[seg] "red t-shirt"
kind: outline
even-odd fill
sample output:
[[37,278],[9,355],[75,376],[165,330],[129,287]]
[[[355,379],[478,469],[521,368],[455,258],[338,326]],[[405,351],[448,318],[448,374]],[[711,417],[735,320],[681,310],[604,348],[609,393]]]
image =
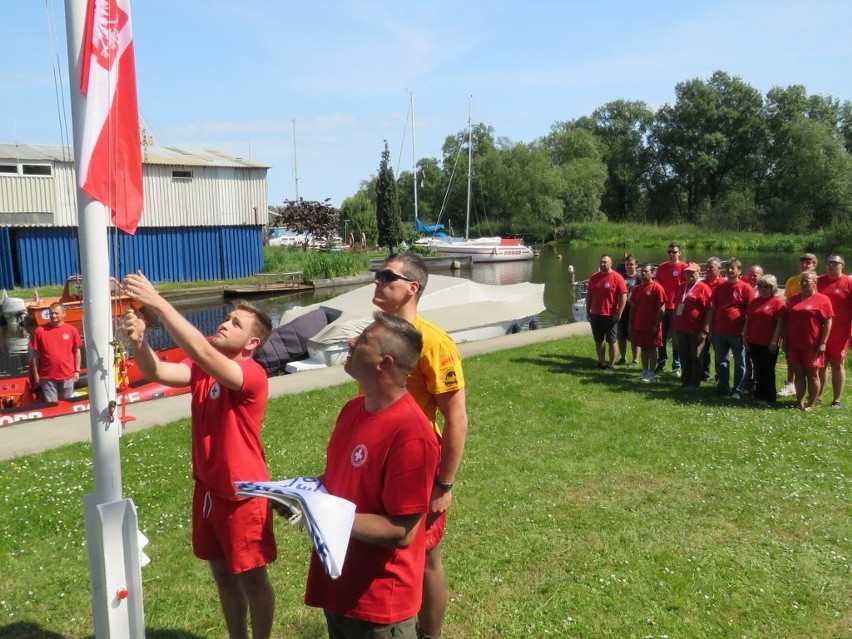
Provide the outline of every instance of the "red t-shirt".
[[713,330],[713,334],[738,336],[742,334],[742,330],[745,320],[745,316],[748,305],[754,297],[753,289],[750,284],[742,280],[731,282],[726,280],[714,289],[712,296],[712,300],[715,310]]
[[674,296],[679,285],[685,282],[685,274],[684,269],[687,265],[686,263],[679,261],[674,264],[667,261],[659,265],[655,273],[655,280],[662,286],[666,293],[667,298],[666,309],[670,310],[675,308]]
[[826,273],[818,277],[817,284],[817,290],[828,297],[831,302],[833,310],[835,314],[832,326],[832,333],[838,328],[844,327],[848,330],[852,322],[852,277],[844,275],[834,280],[830,279]]
[[594,314],[606,316],[613,316],[617,312],[619,296],[627,293],[626,283],[621,275],[612,269],[608,274],[597,270],[589,279],[587,289],[587,295],[590,299],[590,314]]
[[650,330],[654,327],[660,308],[666,301],[666,294],[662,286],[656,280],[649,283],[641,283],[635,287],[631,295],[631,318],[634,330]]
[[802,300],[801,294],[792,297],[786,304],[786,311],[788,319],[787,329],[788,343],[790,350],[812,351],[818,342],[825,320],[832,317],[834,313],[831,302],[827,296],[821,293],[816,293],[806,300]]
[[233,482],[244,480],[269,481],[269,476],[261,436],[262,422],[268,398],[268,379],[262,366],[252,359],[238,360],[244,375],[242,390],[231,390],[203,371],[197,363],[191,363],[191,383],[192,457],[194,478],[214,494],[225,499],[235,499],[236,488]]
[[41,379],[50,380],[68,380],[74,376],[76,369],[75,352],[82,347],[81,337],[77,328],[70,324],[65,323],[56,327],[50,325],[40,326],[35,330],[31,339],[30,347],[38,353],[38,374]]
[[685,283],[679,286],[675,294],[674,300],[676,309],[683,303],[683,310],[678,314],[677,309],[674,318],[674,330],[687,333],[699,333],[703,331],[706,314],[711,305],[712,290],[704,281],[698,281],[687,291],[687,284]]
[[[426,514],[439,463],[439,444],[432,426],[409,393],[390,406],[372,414],[364,409],[365,396],[359,396],[347,403],[339,416],[327,448],[326,465],[323,482],[329,493],[356,503],[356,512],[392,516]],[[406,548],[394,548],[351,539],[340,578],[333,580],[326,574],[316,553],[312,553],[304,603],[350,617],[384,625],[398,622],[417,615],[421,604],[425,554],[425,516],[413,542]]]
[[718,277],[711,282],[705,278],[700,280],[710,288],[711,292],[717,288],[720,284],[727,280],[722,277]]
[[775,330],[777,320],[785,315],[785,303],[780,297],[767,298],[757,297],[750,302],[746,312],[749,324],[747,338],[750,344],[769,346]]

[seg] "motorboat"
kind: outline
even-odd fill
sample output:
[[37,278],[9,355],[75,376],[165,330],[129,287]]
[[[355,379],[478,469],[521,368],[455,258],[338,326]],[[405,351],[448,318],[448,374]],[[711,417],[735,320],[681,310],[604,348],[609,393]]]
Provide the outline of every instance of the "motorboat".
[[5,324],[11,326],[15,326],[22,323],[27,314],[27,310],[26,303],[23,298],[9,296],[7,291],[4,288],[0,293],[0,316]]
[[[441,275],[430,275],[428,283],[418,304],[418,313],[424,318],[433,322],[449,333],[456,343],[493,338],[522,330],[524,325],[537,327],[536,315],[544,311],[544,285],[527,282],[509,285],[489,285],[476,283],[468,279]],[[286,372],[291,373],[342,364],[348,355],[348,340],[362,332],[372,321],[372,314],[379,309],[372,303],[376,285],[368,284],[323,302],[292,309],[284,313],[276,332],[289,330],[294,334],[301,332],[305,350],[283,366]],[[308,337],[304,337],[304,329],[295,332],[292,323],[308,316],[314,324],[323,325]]]
[[[63,416],[90,410],[87,377],[85,369],[76,385],[71,399],[54,402],[45,402],[29,376],[12,377],[0,379],[0,427],[20,422]],[[189,386],[177,388],[146,380],[132,358],[126,360],[123,367],[119,367],[121,379],[117,380],[117,393],[116,400],[119,407],[129,404],[183,394],[189,392]],[[182,348],[176,347],[158,352],[157,356],[161,361],[178,362],[186,360],[186,356]]]
[[[26,309],[28,317],[32,324],[40,326],[48,324],[50,320],[50,306],[58,301],[65,307],[66,313],[64,321],[81,325],[83,320],[83,283],[81,275],[73,275],[67,279],[60,297],[41,298],[34,302],[27,304]],[[125,295],[121,294],[119,283],[111,277],[111,300],[110,304],[113,317],[119,317],[133,306],[132,300]]]

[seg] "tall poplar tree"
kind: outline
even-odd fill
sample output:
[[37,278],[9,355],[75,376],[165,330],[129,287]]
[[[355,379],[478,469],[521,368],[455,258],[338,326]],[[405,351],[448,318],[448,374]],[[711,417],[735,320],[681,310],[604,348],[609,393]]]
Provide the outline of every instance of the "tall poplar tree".
[[388,247],[393,252],[398,247],[402,239],[402,230],[400,216],[400,207],[395,178],[389,162],[390,158],[387,140],[385,140],[383,152],[376,183],[376,212],[378,231],[378,240],[380,245]]

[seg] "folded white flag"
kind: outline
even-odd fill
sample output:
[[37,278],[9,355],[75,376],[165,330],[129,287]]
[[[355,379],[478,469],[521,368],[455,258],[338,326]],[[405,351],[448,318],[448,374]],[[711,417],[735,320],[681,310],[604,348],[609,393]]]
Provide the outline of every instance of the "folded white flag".
[[341,575],[355,514],[355,504],[345,499],[330,495],[317,477],[301,477],[276,481],[235,481],[238,490],[236,494],[245,497],[265,497],[283,504],[293,511],[300,513],[302,518],[295,516],[290,518],[291,523],[295,523],[301,519],[305,524],[316,552],[329,576],[335,579]]

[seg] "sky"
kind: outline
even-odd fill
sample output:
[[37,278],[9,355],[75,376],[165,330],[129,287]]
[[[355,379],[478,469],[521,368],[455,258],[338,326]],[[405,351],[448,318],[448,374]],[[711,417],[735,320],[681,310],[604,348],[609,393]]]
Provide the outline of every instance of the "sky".
[[[297,195],[307,200],[329,200],[337,207],[377,171],[386,139],[394,170],[411,170],[413,156],[440,158],[445,137],[466,130],[470,95],[473,122],[492,126],[495,136],[527,144],[547,134],[555,123],[575,119],[617,99],[645,101],[653,109],[675,101],[675,84],[695,78],[708,79],[716,69],[737,76],[764,94],[773,86],[804,85],[807,91],[852,101],[852,2],[841,0],[643,0],[467,0],[414,2],[377,0],[321,0],[314,2],[275,0],[131,0],[141,118],[158,145],[197,149],[211,148],[269,165],[269,203],[281,204]],[[62,144],[61,112],[70,123],[63,0],[0,0],[4,62],[0,67],[0,143]],[[409,105],[414,94],[416,146],[412,149]],[[63,79],[63,101],[57,100],[56,75]]]

